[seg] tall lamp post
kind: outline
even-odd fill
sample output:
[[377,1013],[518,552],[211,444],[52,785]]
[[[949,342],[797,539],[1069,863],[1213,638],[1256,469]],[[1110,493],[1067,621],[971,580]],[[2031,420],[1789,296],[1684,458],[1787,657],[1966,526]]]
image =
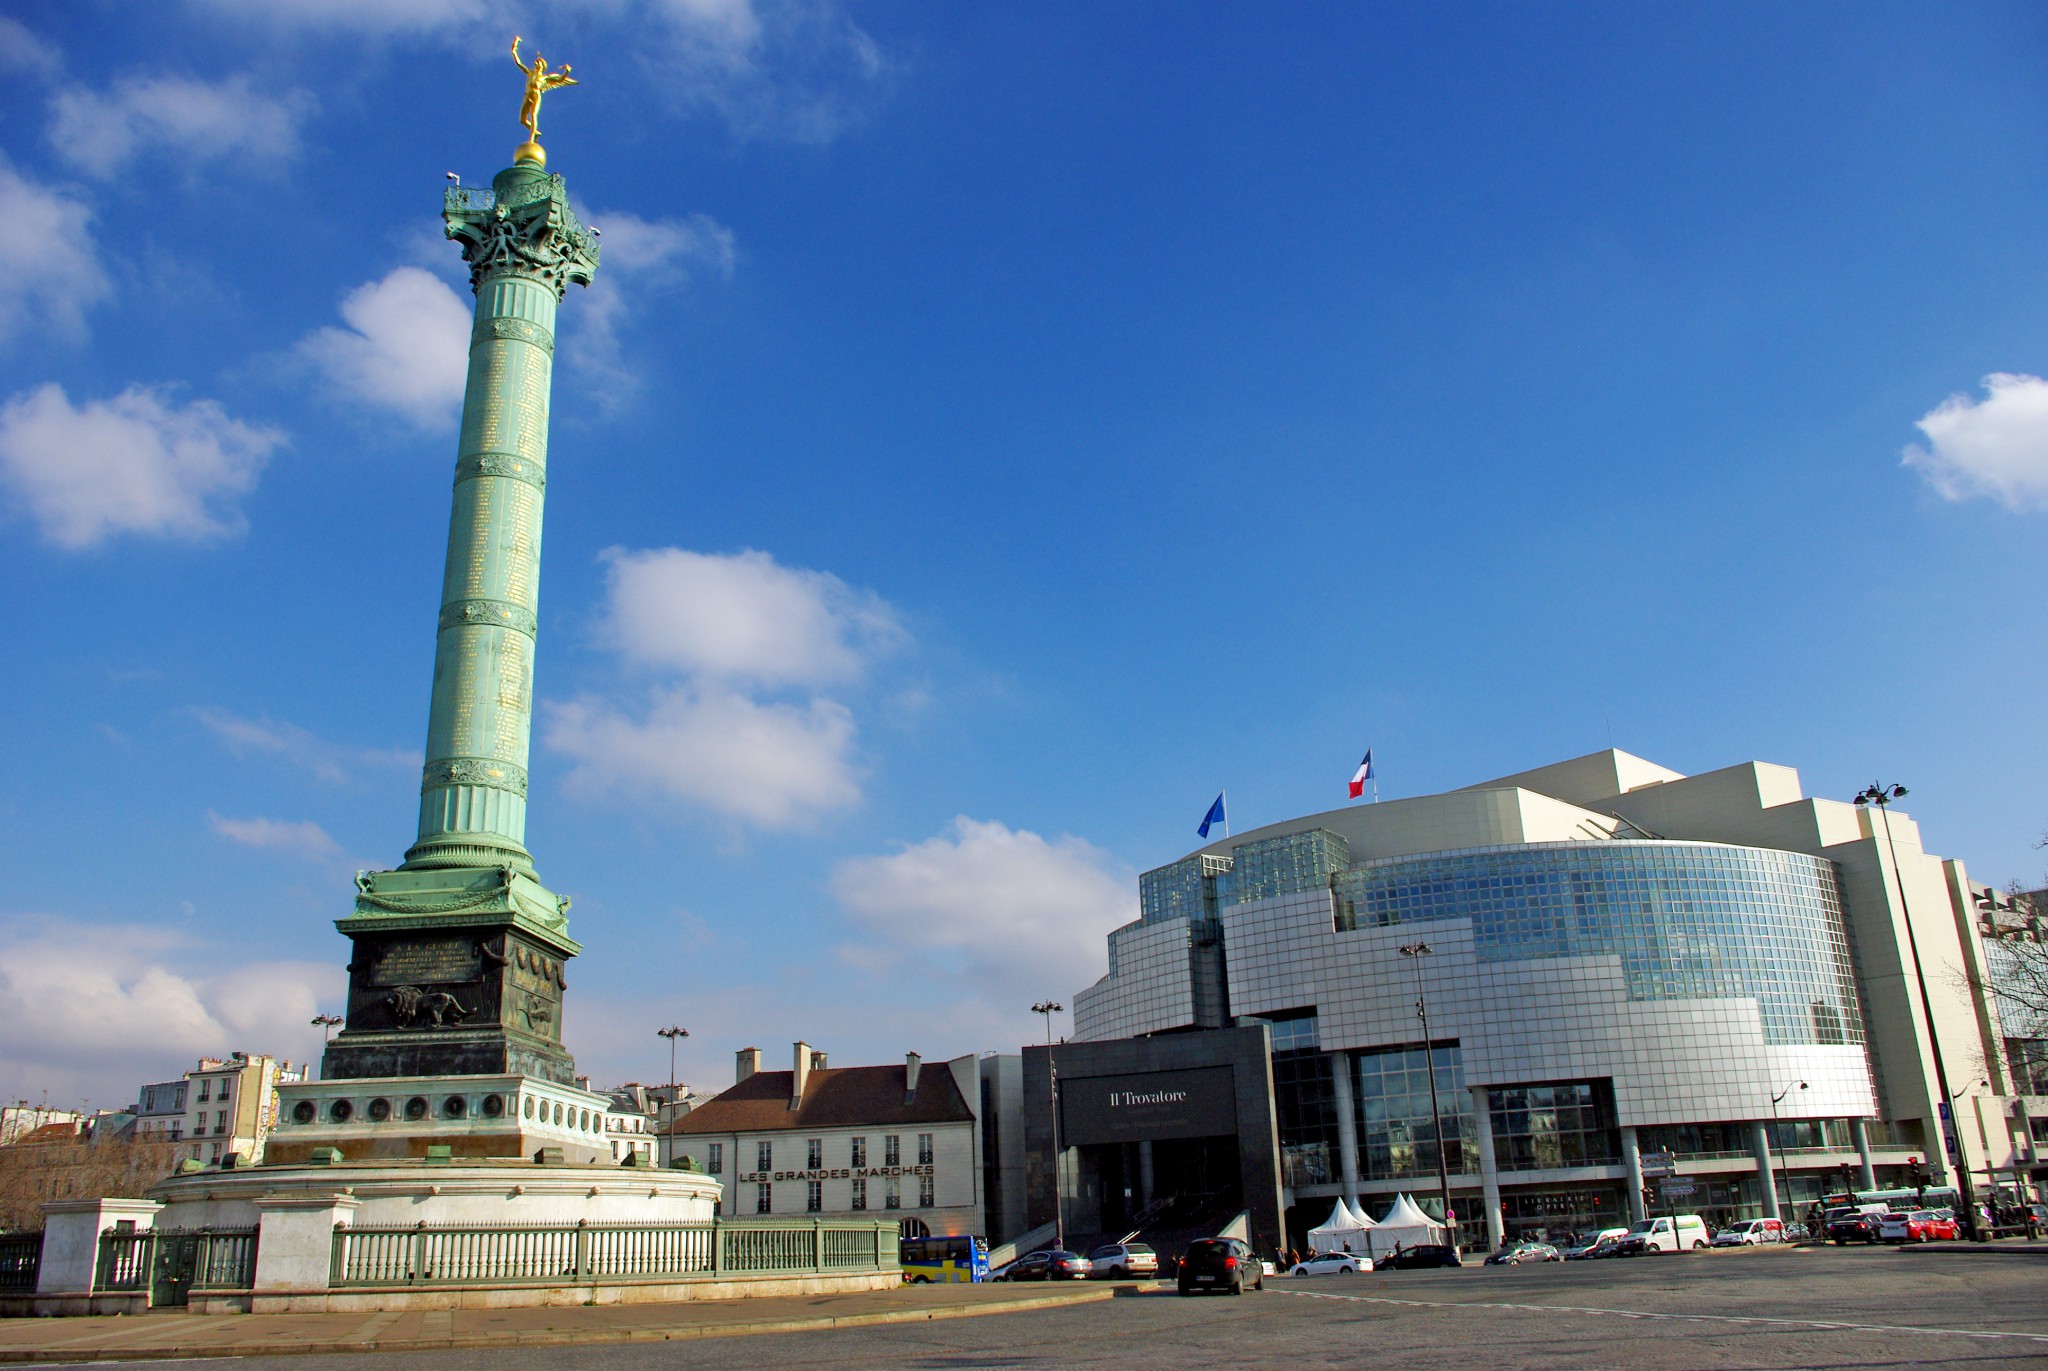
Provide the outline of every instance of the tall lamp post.
[[[1800,1080],[1772,1096],[1773,1121],[1771,1133],[1767,1141],[1766,1155],[1771,1162],[1774,1173],[1783,1170],[1777,1165],[1778,1149],[1779,1104],[1796,1089],[1803,1092],[1809,1088],[1809,1082]],[[1789,1177],[1785,1177],[1784,1189],[1784,1208],[1781,1212],[1781,1218],[1790,1207],[1790,1196]]]
[[325,1046],[331,1041],[331,1032],[333,1028],[344,1023],[343,1017],[335,1015],[322,1014],[316,1016],[310,1020],[311,1025],[323,1027],[323,1059]]
[[1062,1163],[1060,1141],[1057,1075],[1053,1052],[1051,1016],[1063,1010],[1063,1006],[1055,1001],[1047,1000],[1033,1004],[1032,1012],[1040,1014],[1045,1022],[1052,1136],[1052,1165],[1056,1234],[1056,1248],[1064,1250],[1064,1221],[1061,1179]]
[[[1431,1103],[1432,1125],[1436,1140],[1437,1166],[1443,1221],[1449,1227],[1452,1223],[1453,1211],[1450,1200],[1446,1148],[1436,1081],[1423,978],[1423,959],[1434,950],[1428,943],[1419,942],[1399,947],[1400,954],[1414,961],[1418,989],[1417,1012],[1420,1021]],[[1451,1239],[1456,1244],[1455,1232]]]
[[[1904,884],[1888,819],[1888,804],[1909,794],[1905,786],[1875,782],[1853,797],[1856,807],[1876,806],[1892,865],[1900,906],[1900,916],[1905,925],[1937,1080],[1943,1103],[1936,1121],[1945,1160],[1948,1153],[1952,1109],[1949,1085],[1914,927],[1907,902]],[[1963,1201],[1965,1231],[1973,1241],[1979,1237],[1973,1188],[1969,1169],[1962,1150],[1961,1133],[1957,1128],[1954,1164]]]
[[658,1035],[668,1039],[671,1050],[671,1067],[669,1075],[668,1098],[667,1104],[673,1120],[673,1112],[677,1106],[676,1091],[676,1054],[677,1042],[679,1038],[690,1036],[688,1030],[677,1026],[671,1026],[657,1030]]

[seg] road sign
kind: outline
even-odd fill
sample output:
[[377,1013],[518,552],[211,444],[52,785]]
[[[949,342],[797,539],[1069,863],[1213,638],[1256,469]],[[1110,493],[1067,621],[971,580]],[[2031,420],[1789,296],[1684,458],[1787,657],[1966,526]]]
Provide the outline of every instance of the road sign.
[[1670,1151],[1642,1153],[1640,1160],[1642,1174],[1646,1177],[1668,1177],[1676,1174],[1675,1157]]
[[1690,1177],[1671,1177],[1660,1184],[1659,1189],[1663,1195],[1673,1197],[1693,1195],[1696,1191],[1695,1180]]

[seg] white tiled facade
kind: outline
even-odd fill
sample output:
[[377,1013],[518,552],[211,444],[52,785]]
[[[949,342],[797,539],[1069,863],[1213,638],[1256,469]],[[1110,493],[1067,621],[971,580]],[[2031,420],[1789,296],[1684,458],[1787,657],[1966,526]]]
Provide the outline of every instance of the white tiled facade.
[[[1891,816],[1899,879],[1871,815],[1845,804],[1804,798],[1791,771],[1757,763],[1693,778],[1611,751],[1449,794],[1355,806],[1263,828],[1203,849],[1142,879],[1143,918],[1111,934],[1110,974],[1074,997],[1076,1037],[1097,1040],[1272,1019],[1277,1082],[1288,1079],[1281,1052],[1329,1055],[1333,1097],[1355,1099],[1354,1169],[1334,1136],[1322,1144],[1337,1160],[1291,1171],[1292,1199],[1434,1187],[1434,1172],[1397,1174],[1409,1140],[1374,1115],[1389,1054],[1420,1053],[1418,966],[1440,1072],[1456,1096],[1442,1106],[1452,1147],[1462,1126],[1470,1158],[1478,1110],[1522,1109],[1528,1091],[1565,1084],[1596,1095],[1617,1154],[1596,1166],[1514,1171],[1504,1160],[1486,1189],[1532,1182],[1630,1181],[1619,1193],[1639,1213],[1636,1139],[1705,1138],[1693,1170],[1748,1174],[1748,1203],[1766,1204],[1759,1182],[1787,1160],[1766,1148],[1761,1125],[1782,1122],[1808,1198],[1846,1163],[1870,1184],[1871,1168],[1939,1145],[1925,1027],[1901,948],[1907,912],[1894,893],[1905,884],[1952,1081],[1979,1077],[1989,1020],[1939,967],[1983,958],[1958,901],[1971,889],[1958,864],[1924,855],[1911,819]],[[1960,1139],[1975,1166],[2009,1160],[2015,1142],[1987,1128]],[[1228,1007],[1200,1005],[1203,968],[1221,962]]]

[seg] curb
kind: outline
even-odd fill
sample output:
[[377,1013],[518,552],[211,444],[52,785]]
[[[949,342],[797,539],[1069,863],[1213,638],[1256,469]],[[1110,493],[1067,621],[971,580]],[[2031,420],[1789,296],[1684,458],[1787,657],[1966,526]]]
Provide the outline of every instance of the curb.
[[217,1347],[95,1347],[89,1344],[59,1348],[0,1349],[0,1364],[92,1363],[114,1361],[217,1360],[246,1357],[411,1352],[489,1348],[644,1343],[840,1329],[1022,1312],[1115,1299],[1116,1288],[1082,1288],[1069,1293],[927,1309],[891,1310],[865,1314],[826,1315],[668,1328],[543,1329],[526,1332],[456,1334],[438,1338],[382,1338],[352,1341],[230,1344]]

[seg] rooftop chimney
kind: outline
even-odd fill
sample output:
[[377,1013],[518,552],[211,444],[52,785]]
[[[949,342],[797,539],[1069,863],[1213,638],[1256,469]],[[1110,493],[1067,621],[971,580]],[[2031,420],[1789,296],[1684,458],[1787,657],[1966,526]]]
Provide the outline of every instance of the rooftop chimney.
[[757,1047],[749,1047],[736,1052],[736,1083],[747,1079],[758,1072],[761,1066],[761,1054]]
[[916,1096],[921,1068],[921,1055],[913,1051],[906,1054],[905,1080],[906,1084],[905,1102],[909,1103]]
[[794,1043],[792,1090],[789,1108],[795,1110],[801,1107],[812,1065],[812,1050],[808,1044],[800,1040]]

